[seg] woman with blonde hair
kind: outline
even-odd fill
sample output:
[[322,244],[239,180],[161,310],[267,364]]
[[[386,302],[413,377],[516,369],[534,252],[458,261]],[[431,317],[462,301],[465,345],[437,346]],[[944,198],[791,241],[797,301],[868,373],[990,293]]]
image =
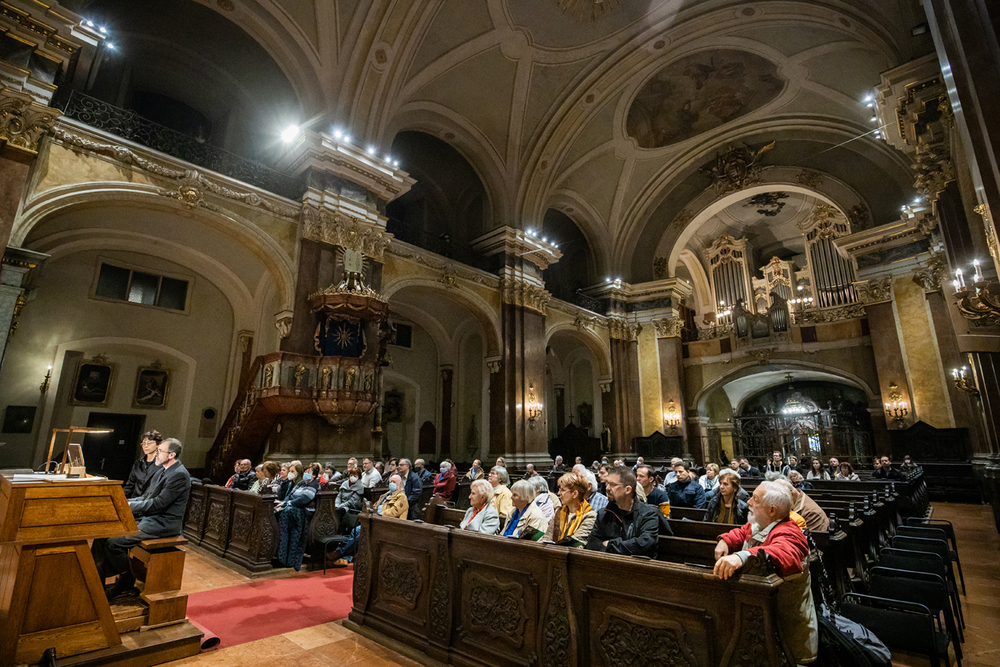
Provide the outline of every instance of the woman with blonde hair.
[[708,463],[706,467],[706,473],[698,479],[699,483],[702,487],[707,495],[715,491],[716,491],[719,481],[718,477],[720,470],[719,465],[714,463]]
[[470,486],[470,493],[469,497],[470,505],[460,525],[460,529],[491,535],[496,534],[500,526],[500,519],[496,509],[492,506],[491,502],[494,492],[493,486],[485,480],[480,479],[472,482]]
[[597,515],[586,499],[592,489],[589,480],[573,472],[562,475],[558,481],[558,495],[562,505],[550,521],[547,536],[558,544],[580,548],[585,545],[593,529]]

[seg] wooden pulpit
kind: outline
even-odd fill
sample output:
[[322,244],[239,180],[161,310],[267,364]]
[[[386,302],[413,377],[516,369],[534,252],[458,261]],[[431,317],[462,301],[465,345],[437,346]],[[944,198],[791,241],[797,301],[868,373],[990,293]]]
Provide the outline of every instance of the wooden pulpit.
[[23,663],[38,663],[47,647],[55,647],[58,657],[75,655],[122,644],[87,540],[127,535],[138,530],[119,481],[82,479],[61,481],[13,482],[8,477],[0,477],[0,667]]

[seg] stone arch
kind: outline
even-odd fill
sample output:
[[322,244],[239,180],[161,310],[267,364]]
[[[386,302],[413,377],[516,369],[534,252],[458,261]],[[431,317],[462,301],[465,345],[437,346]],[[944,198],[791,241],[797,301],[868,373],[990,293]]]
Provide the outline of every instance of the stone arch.
[[188,209],[179,202],[161,196],[153,186],[133,183],[113,182],[90,182],[54,188],[41,193],[27,201],[13,225],[10,244],[23,245],[33,229],[54,216],[83,208],[129,206],[139,210],[143,208],[181,214],[185,217],[225,233],[256,256],[276,282],[281,310],[291,309],[294,302],[295,274],[292,260],[278,242],[244,217],[227,208],[209,212],[203,208]]
[[611,354],[609,342],[588,328],[581,330],[572,322],[565,321],[547,326],[545,334],[545,342],[547,347],[553,336],[558,333],[565,333],[581,342],[591,352],[597,365],[595,369],[599,378],[611,378]]
[[500,354],[502,337],[499,317],[497,313],[484,298],[472,291],[459,288],[449,289],[436,280],[419,277],[400,277],[384,285],[382,292],[383,298],[390,302],[390,308],[395,308],[392,302],[392,297],[405,289],[419,287],[433,292],[442,298],[455,303],[469,312],[482,326],[487,357]]

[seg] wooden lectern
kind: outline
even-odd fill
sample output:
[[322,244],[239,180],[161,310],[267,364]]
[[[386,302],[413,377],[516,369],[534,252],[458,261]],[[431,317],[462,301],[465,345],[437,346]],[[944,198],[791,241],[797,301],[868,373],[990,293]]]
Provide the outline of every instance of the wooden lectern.
[[119,481],[81,479],[60,481],[12,482],[10,478],[0,476],[0,667],[39,662],[46,648],[55,647],[59,657],[70,656],[122,644],[87,540],[127,535],[138,530]]

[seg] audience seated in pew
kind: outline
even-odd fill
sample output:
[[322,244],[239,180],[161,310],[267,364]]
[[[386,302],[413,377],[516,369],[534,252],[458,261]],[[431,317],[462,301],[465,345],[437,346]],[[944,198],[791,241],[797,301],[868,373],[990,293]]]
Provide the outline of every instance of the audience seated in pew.
[[500,519],[497,509],[491,502],[494,496],[495,488],[485,480],[476,480],[471,483],[469,499],[470,504],[460,525],[460,529],[490,535],[494,535],[499,531]]
[[561,506],[550,521],[546,537],[560,545],[581,548],[586,544],[596,522],[597,514],[586,499],[587,495],[590,491],[590,484],[587,479],[574,472],[562,474],[557,483],[558,493]]
[[557,455],[554,460],[552,472],[557,473],[561,473],[565,471],[565,467],[563,463],[563,458],[561,455]]
[[529,481],[535,489],[536,495],[534,502],[542,512],[545,517],[547,525],[558,509],[558,498],[556,495],[556,501],[551,500],[554,496],[549,490],[548,483],[544,477],[538,475],[527,481]]
[[511,488],[511,501],[514,507],[501,532],[501,536],[538,541],[544,537],[548,529],[548,522],[541,510],[534,502],[536,495],[535,487],[527,480],[518,480]]
[[789,474],[789,480],[796,489],[805,490],[812,489],[813,485],[806,480],[800,472],[796,470],[792,470]]
[[[797,489],[785,478],[778,473],[768,472],[765,476],[765,480],[775,482],[782,485],[790,494],[793,500],[790,516],[803,531],[807,528],[812,531],[825,532],[829,529],[829,519],[823,510],[801,490]],[[808,514],[810,518],[806,518],[805,514]]]
[[806,476],[807,481],[812,480],[830,481],[831,477],[828,471],[823,468],[821,460],[817,457],[812,460],[811,467]]
[[349,512],[357,513],[361,511],[364,491],[364,487],[361,481],[360,471],[355,467],[348,469],[347,478],[342,482],[338,496],[335,502],[335,507],[341,520]]
[[491,486],[493,490],[491,504],[497,512],[501,520],[505,520],[510,514],[513,509],[511,498],[511,492],[509,488],[509,477],[505,467],[500,466],[496,466],[490,470],[488,477],[488,482]]
[[[839,464],[839,469],[835,477],[835,481],[860,481],[858,474],[854,472],[853,467],[850,463],[846,461]],[[832,462],[835,459],[831,459]]]
[[690,472],[687,462],[681,461],[672,467],[677,480],[668,485],[666,489],[671,507],[688,507],[700,509],[707,507],[707,502],[704,489]]
[[420,477],[423,484],[428,484],[433,482],[433,475],[425,466],[425,461],[421,458],[414,459],[414,470]]
[[249,489],[252,483],[256,478],[252,468],[252,462],[248,459],[240,459],[234,465],[234,473],[228,480],[225,485],[226,487],[245,491]]
[[485,474],[482,465],[481,460],[475,459],[469,471],[464,476],[465,480],[473,481],[484,478]]
[[719,523],[741,525],[746,524],[749,511],[748,503],[740,497],[741,486],[739,473],[729,468],[720,471],[717,490],[710,501],[706,510],[704,520]]
[[412,520],[420,518],[420,501],[423,488],[423,484],[419,475],[412,469],[410,460],[406,458],[400,458],[398,464],[398,472],[404,481],[404,487],[403,491],[407,498],[409,510],[407,518]]
[[456,475],[453,465],[450,461],[442,461],[439,468],[439,472],[434,481],[434,495],[446,502],[450,502],[453,500],[457,482]]
[[610,498],[607,506],[598,512],[594,527],[586,545],[587,549],[616,554],[645,556],[651,558],[655,557],[660,524],[660,512],[649,504],[638,502],[635,496],[636,481],[634,473],[626,467],[618,467],[608,473],[606,485]]
[[[665,504],[669,506],[669,498],[665,490],[655,483],[655,477],[652,468],[648,465],[642,464],[635,467],[637,485],[636,489],[639,500],[645,502],[658,508],[662,508]],[[643,497],[638,496],[641,489]]]
[[388,491],[381,496],[376,504],[376,509],[377,513],[386,518],[400,518],[406,520],[408,517],[409,505],[407,497],[404,491],[402,479],[397,472],[389,477]]
[[889,457],[883,455],[879,460],[877,467],[872,476],[873,479],[903,480],[903,475],[897,470],[893,469]]
[[717,561],[713,572],[722,579],[727,579],[743,567],[749,557],[763,551],[773,559],[777,574],[786,580],[778,592],[778,610],[782,632],[797,663],[804,664],[816,660],[818,652],[818,625],[810,583],[807,561],[809,550],[808,542],[802,532],[789,517],[793,499],[788,489],[777,483],[764,481],[756,488],[749,503],[749,522],[721,535],[715,551]]
[[698,478],[698,481],[706,493],[706,498],[709,498],[716,492],[719,481],[718,476],[720,472],[720,465],[713,463],[708,463],[705,467],[705,474]]
[[599,511],[605,507],[608,503],[608,497],[598,491],[598,484],[596,476],[592,471],[588,470],[581,464],[576,464],[573,469],[575,473],[581,476],[589,482],[591,489],[590,494],[587,499],[591,506],[595,511]]

